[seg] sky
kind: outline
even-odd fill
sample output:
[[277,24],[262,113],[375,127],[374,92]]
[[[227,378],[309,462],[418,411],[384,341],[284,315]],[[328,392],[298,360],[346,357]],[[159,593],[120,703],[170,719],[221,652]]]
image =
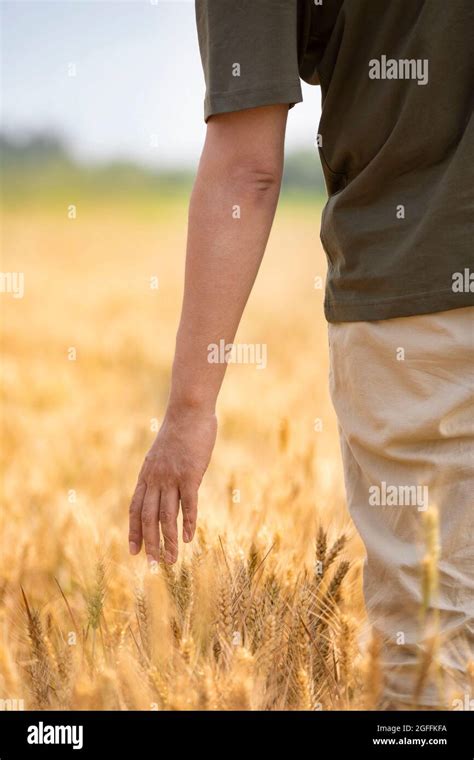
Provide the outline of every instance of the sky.
[[[21,0],[0,0],[1,55],[0,60],[0,127],[17,136],[46,129],[63,136],[76,158],[90,162],[118,159],[132,160],[151,166],[193,166],[198,159],[205,135],[203,116],[204,81],[198,49],[193,0]],[[288,122],[287,149],[313,148],[320,115],[320,89],[303,84],[304,102],[291,109]]]

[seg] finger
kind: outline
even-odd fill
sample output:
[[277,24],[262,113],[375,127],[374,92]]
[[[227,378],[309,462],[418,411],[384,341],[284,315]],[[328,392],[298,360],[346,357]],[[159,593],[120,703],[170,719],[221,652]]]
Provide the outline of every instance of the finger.
[[179,508],[179,493],[177,488],[170,488],[161,491],[160,498],[160,502],[159,519],[165,547],[165,562],[170,563],[176,562],[178,554],[178,537],[177,520]]
[[142,543],[142,534],[141,515],[143,499],[146,491],[146,483],[142,482],[138,482],[133,495],[129,510],[129,548],[130,554],[135,555],[139,553]]
[[198,497],[197,489],[185,488],[180,490],[180,498],[183,515],[183,540],[186,542],[191,542],[193,538],[196,528],[197,517]]
[[143,536],[147,558],[149,562],[159,562],[159,556],[160,538],[158,521],[160,492],[158,486],[148,486],[144,497],[141,518]]

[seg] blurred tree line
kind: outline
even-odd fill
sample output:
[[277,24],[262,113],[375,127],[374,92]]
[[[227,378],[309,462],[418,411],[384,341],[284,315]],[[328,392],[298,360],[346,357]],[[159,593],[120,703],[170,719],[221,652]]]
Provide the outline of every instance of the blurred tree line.
[[[113,200],[119,197],[126,199],[156,195],[189,193],[194,175],[193,169],[159,169],[145,167],[131,161],[116,161],[88,164],[78,162],[73,157],[64,140],[51,133],[37,133],[20,140],[0,131],[0,161],[2,202],[14,202],[50,200],[64,197],[65,191],[81,197],[102,198]],[[282,195],[321,197],[325,192],[324,181],[316,149],[289,153],[286,155]]]

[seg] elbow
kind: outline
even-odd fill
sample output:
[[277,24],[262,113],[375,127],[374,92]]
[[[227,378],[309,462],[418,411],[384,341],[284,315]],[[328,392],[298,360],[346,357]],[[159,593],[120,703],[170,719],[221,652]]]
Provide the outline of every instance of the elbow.
[[253,108],[213,116],[208,125],[202,160],[211,173],[222,178],[238,192],[253,195],[258,198],[273,198],[278,195],[281,186],[284,158],[284,138],[288,107],[284,104]]
[[228,168],[227,174],[229,182],[239,194],[251,195],[257,198],[273,198],[279,194],[281,185],[283,166],[283,162],[272,164],[262,164],[258,162],[242,162]]
[[254,165],[239,167],[236,171],[236,182],[240,182],[245,186],[252,188],[257,194],[268,194],[272,192],[279,191],[281,183],[282,173],[282,167],[278,166],[262,166],[254,163]]

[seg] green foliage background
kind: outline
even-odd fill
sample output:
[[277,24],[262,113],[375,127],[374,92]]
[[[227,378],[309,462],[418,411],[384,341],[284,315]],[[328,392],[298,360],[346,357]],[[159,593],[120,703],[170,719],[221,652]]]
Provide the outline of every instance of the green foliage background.
[[[75,160],[65,141],[55,135],[46,133],[33,135],[21,141],[0,132],[1,200],[8,206],[27,203],[39,204],[64,203],[65,197],[70,197],[72,201],[108,202],[147,203],[162,197],[184,196],[189,194],[194,176],[194,168],[161,170],[144,167],[130,161],[115,161],[98,164],[85,164]],[[294,152],[287,155],[282,190],[282,196],[289,200],[324,200],[325,191],[324,180],[316,149],[307,151]]]

